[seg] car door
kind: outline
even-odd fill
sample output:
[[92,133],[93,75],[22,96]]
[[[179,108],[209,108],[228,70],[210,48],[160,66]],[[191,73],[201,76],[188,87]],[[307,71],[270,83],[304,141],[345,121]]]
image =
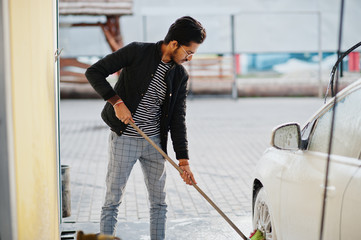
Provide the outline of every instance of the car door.
[[340,239],[359,239],[360,235],[358,230],[361,229],[361,221],[358,219],[361,215],[361,208],[359,207],[361,204],[361,167],[359,166],[347,187],[343,197],[341,216]]
[[[283,230],[283,234],[282,239],[318,239],[321,219],[322,200],[324,191],[324,182],[331,122],[333,110],[331,105],[322,109],[313,122],[311,133],[307,140],[306,149],[294,152],[287,152],[289,157],[282,174],[281,199],[281,205],[283,209],[281,212],[281,219]],[[336,107],[336,113],[332,152],[330,164],[329,175],[325,228],[324,233],[325,238],[333,239],[340,234],[340,216],[344,192],[356,170],[359,166],[357,159],[360,153],[361,139],[360,141],[361,131],[361,97],[360,90],[358,89],[340,97]]]

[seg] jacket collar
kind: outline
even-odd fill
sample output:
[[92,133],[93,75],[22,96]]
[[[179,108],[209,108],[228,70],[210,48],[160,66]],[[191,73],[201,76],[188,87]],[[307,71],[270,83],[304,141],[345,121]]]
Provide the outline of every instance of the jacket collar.
[[[158,53],[159,59],[160,62],[162,58],[162,54],[161,47],[164,42],[163,39],[162,41],[158,41],[156,44],[156,49]],[[180,65],[174,62],[173,63],[172,69],[174,66],[175,66]]]
[[158,41],[156,44],[156,48],[158,55],[161,61],[162,55],[161,47],[164,41]]

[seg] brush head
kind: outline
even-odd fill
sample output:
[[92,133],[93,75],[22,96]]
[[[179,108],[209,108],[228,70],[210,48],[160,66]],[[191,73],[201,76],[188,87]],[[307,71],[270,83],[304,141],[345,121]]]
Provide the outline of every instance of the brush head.
[[262,232],[259,230],[257,229],[251,234],[250,239],[253,240],[265,240],[265,237],[264,237]]

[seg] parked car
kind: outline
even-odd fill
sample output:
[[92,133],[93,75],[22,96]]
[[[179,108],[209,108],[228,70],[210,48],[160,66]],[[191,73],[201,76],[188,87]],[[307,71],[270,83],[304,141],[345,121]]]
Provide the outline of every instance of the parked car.
[[[333,112],[334,98],[332,98],[307,121],[301,129],[299,123],[287,123],[277,127],[272,132],[271,147],[266,150],[258,164],[253,184],[253,227],[261,230],[267,239],[278,240],[306,240],[319,239],[325,182],[331,124]],[[361,221],[361,88],[361,78],[341,91],[336,95],[335,120],[329,168],[323,239],[360,239]]]

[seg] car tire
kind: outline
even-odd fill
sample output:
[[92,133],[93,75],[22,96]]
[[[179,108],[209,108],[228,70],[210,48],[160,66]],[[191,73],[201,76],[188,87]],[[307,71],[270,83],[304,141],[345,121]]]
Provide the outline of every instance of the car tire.
[[259,229],[263,234],[266,240],[277,240],[277,236],[276,235],[275,230],[272,219],[266,193],[263,187],[261,187],[258,191],[255,199],[253,213],[253,229]]

